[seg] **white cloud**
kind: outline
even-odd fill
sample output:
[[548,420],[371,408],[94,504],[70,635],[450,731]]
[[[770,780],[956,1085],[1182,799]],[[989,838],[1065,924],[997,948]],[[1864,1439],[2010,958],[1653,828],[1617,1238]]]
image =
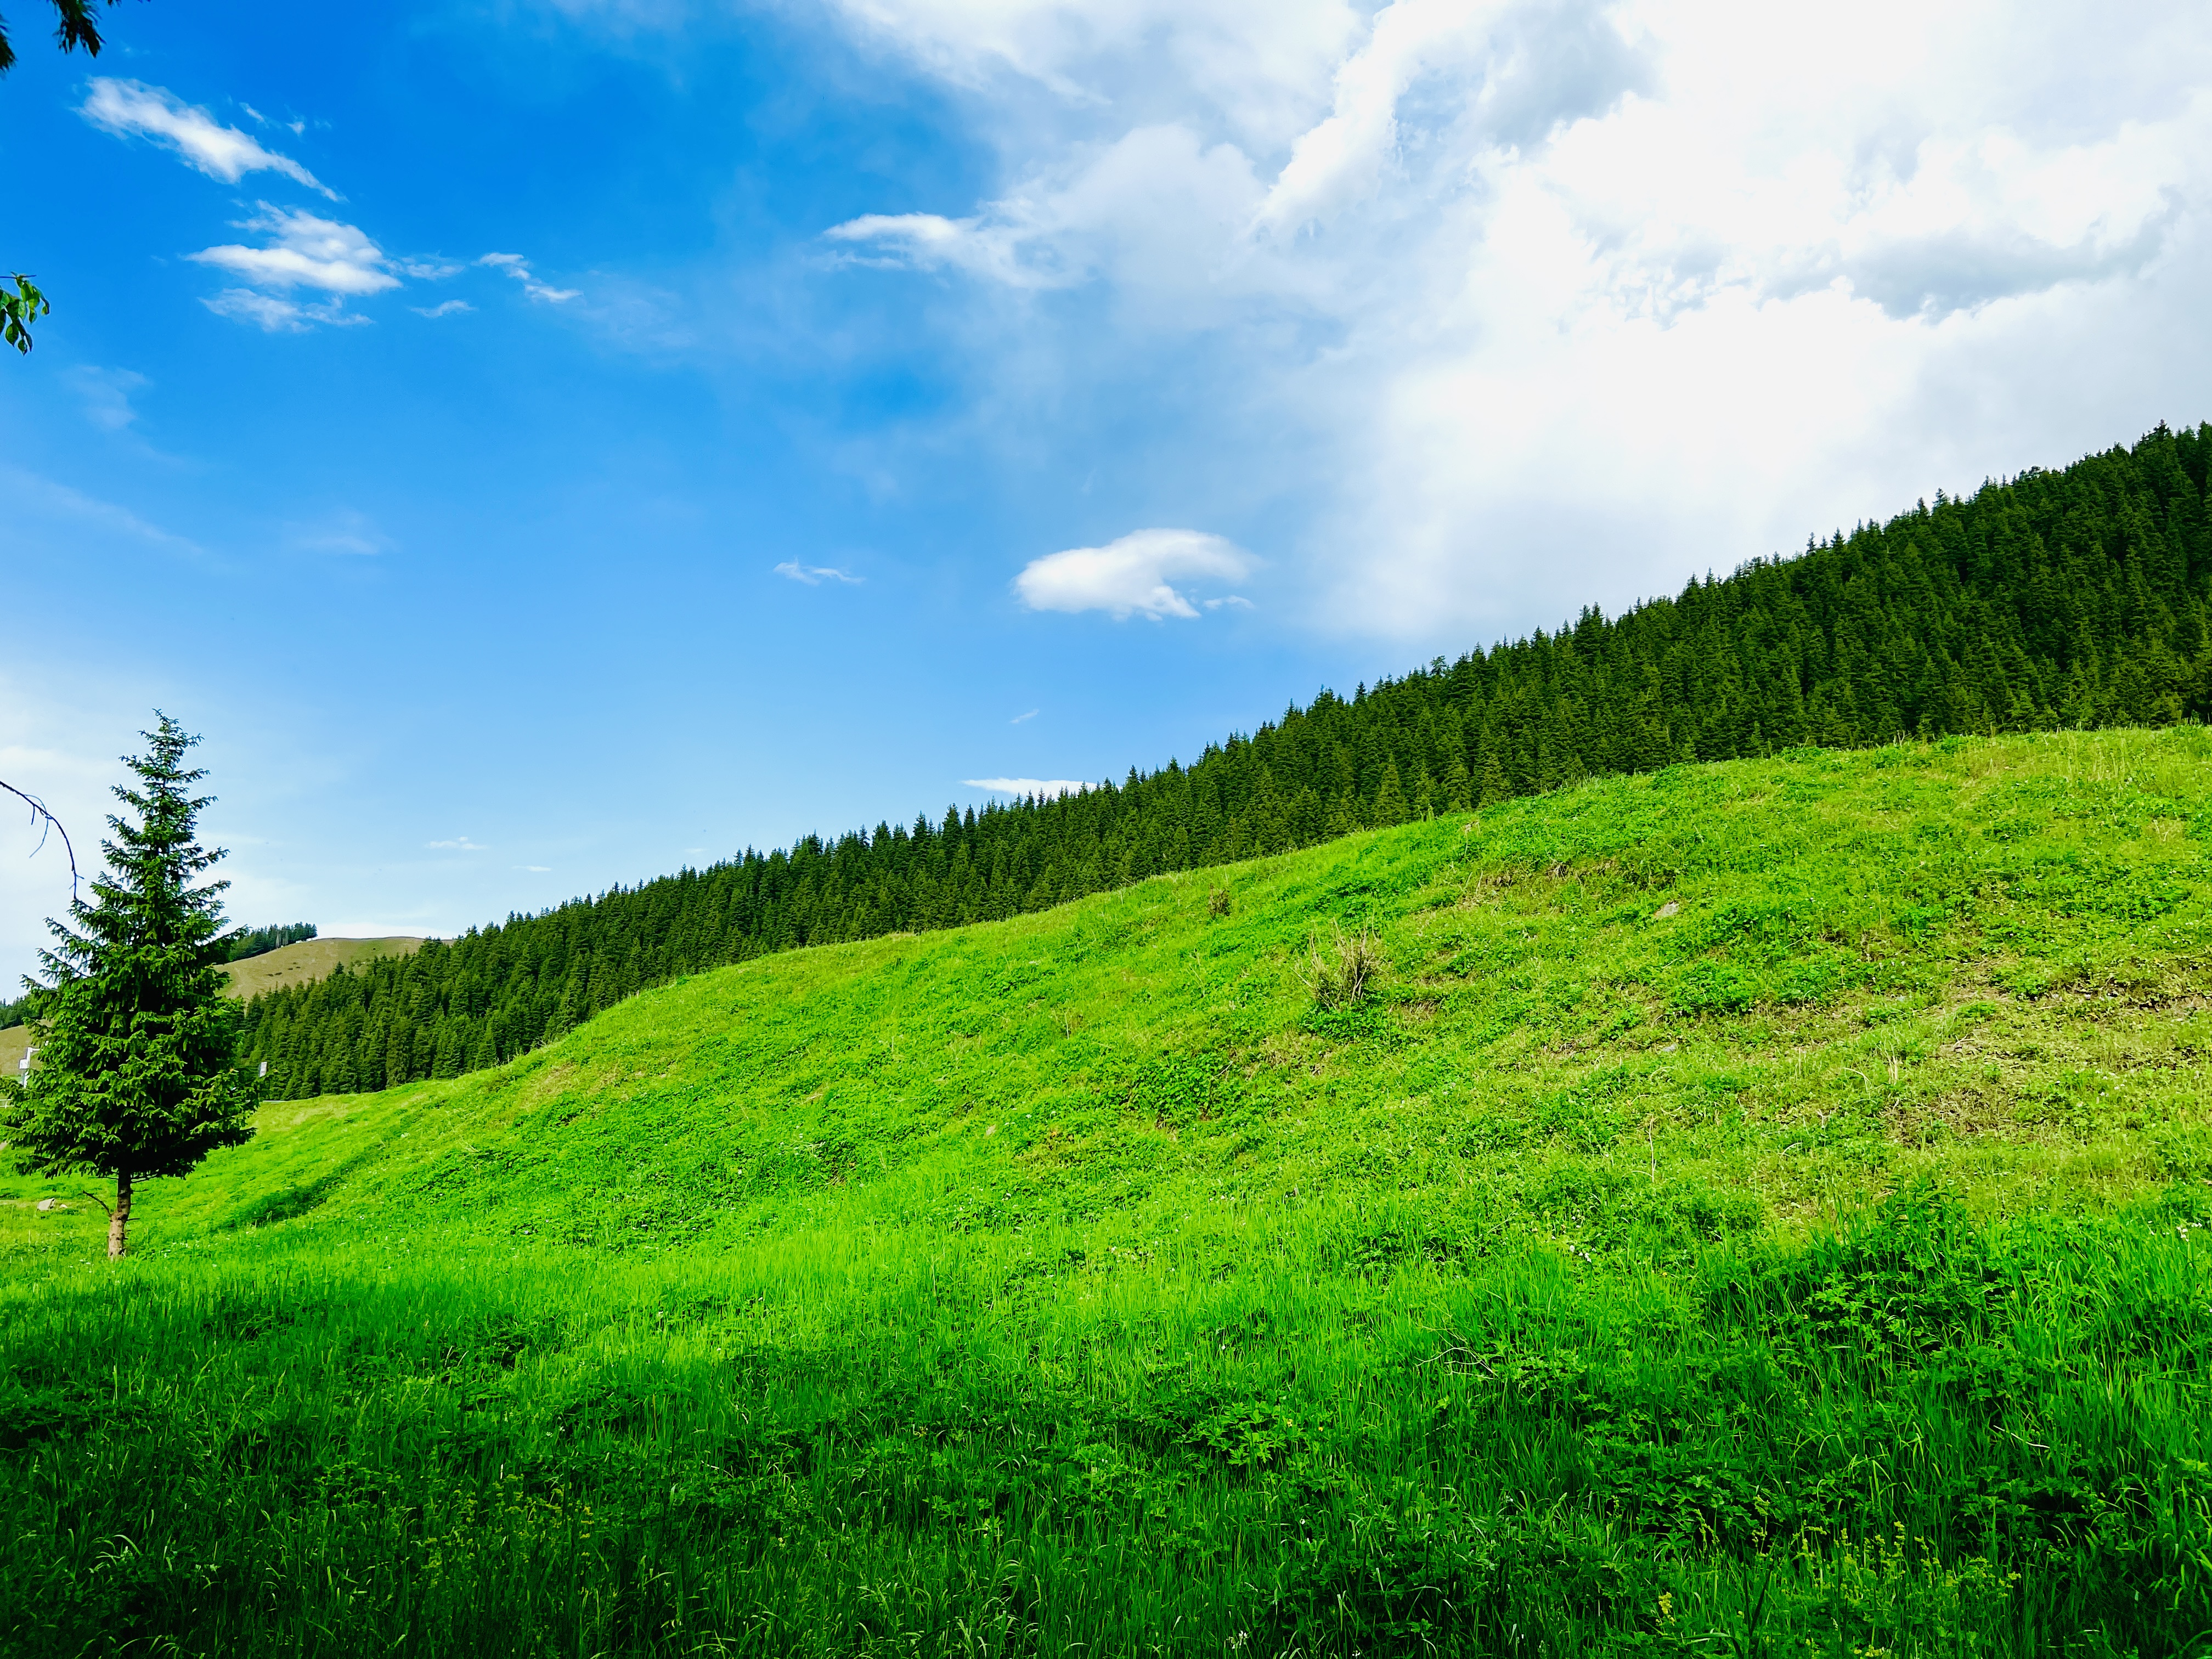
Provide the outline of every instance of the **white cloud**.
[[1029,609],[1073,612],[1101,609],[1120,621],[1139,613],[1156,621],[1170,617],[1194,618],[1200,613],[1171,580],[1236,580],[1250,573],[1255,562],[1249,555],[1219,536],[1187,529],[1146,529],[1134,532],[1103,546],[1067,550],[1033,560],[1015,580],[1014,589]]
[[967,787],[1019,797],[1054,797],[1085,792],[1093,786],[1082,781],[1000,777],[963,780]]
[[[470,265],[437,259],[416,259],[392,257],[356,226],[264,204],[239,228],[263,234],[263,245],[224,244],[187,256],[193,261],[227,270],[252,286],[228,289],[202,302],[220,314],[257,324],[269,331],[302,331],[318,324],[363,324],[370,319],[344,311],[345,300],[376,295],[403,285],[403,279],[439,282],[462,274]],[[520,256],[494,252],[471,263],[514,276],[532,300],[559,303],[579,297],[578,291],[551,289],[536,280]],[[470,313],[477,307],[458,297],[431,307],[410,307],[421,316],[434,319]],[[321,291],[328,298],[307,302],[289,296],[301,289]]]
[[432,841],[425,844],[431,849],[446,850],[483,851],[489,849],[475,842],[465,835]]
[[81,365],[66,371],[64,376],[83,405],[87,418],[94,425],[110,432],[124,430],[136,422],[137,412],[131,404],[131,396],[151,384],[144,375],[129,370]]
[[530,873],[551,873],[551,866],[532,865],[517,865],[511,867],[517,871]]
[[1012,289],[1043,291],[1074,288],[1103,277],[1146,310],[1212,313],[1222,298],[1249,290],[1249,258],[1223,234],[1249,219],[1263,193],[1249,159],[1231,144],[1207,144],[1189,125],[1170,122],[1133,129],[1104,147],[1086,146],[1066,159],[1018,179],[1007,193],[959,220],[928,214],[863,216],[825,231],[828,240],[868,252],[850,256],[858,263],[950,270]]
[[140,136],[170,147],[191,166],[210,177],[232,184],[251,173],[271,170],[337,201],[338,197],[297,161],[268,150],[249,135],[218,123],[205,109],[186,105],[165,90],[134,81],[95,77],[80,113],[97,127],[119,137]]
[[187,256],[193,260],[228,270],[258,288],[287,291],[304,286],[339,296],[366,296],[399,286],[385,253],[358,228],[310,214],[262,204],[256,216],[240,222],[239,228],[262,233],[270,239],[265,246],[222,245]]
[[481,265],[499,269],[522,283],[526,296],[534,301],[552,303],[562,303],[580,297],[580,290],[556,289],[538,281],[522,256],[503,252],[491,252],[481,256],[476,263]]
[[781,562],[774,567],[774,573],[805,585],[818,586],[826,580],[845,585],[860,585],[866,579],[836,568],[807,566],[793,561]]
[[[2159,419],[2203,419],[2212,348],[2199,297],[2212,279],[2212,33],[2185,0],[2148,0],[2116,33],[2108,9],[2074,0],[2023,9],[1990,0],[1873,0],[1848,17],[1737,0],[834,0],[848,28],[945,82],[1001,165],[981,198],[850,219],[826,234],[849,259],[933,270],[972,292],[962,350],[984,369],[976,406],[1011,455],[1082,387],[1129,380],[1133,362],[1170,366],[1191,404],[1223,415],[1160,440],[1222,457],[1194,505],[1225,526],[1266,503],[1310,526],[1279,579],[1317,625],[1445,638],[1554,620],[1587,599],[1619,604],[1929,494],[2134,436]],[[1079,549],[1023,573],[1031,605],[1183,617],[1196,607],[1173,583]]]
[[1009,725],[1020,725],[1036,718],[1041,711],[1034,708],[1011,719]]
[[218,315],[255,324],[269,332],[305,332],[319,323],[340,326],[366,325],[371,319],[357,314],[346,313],[338,301],[305,305],[246,289],[232,289],[203,299],[202,304]]

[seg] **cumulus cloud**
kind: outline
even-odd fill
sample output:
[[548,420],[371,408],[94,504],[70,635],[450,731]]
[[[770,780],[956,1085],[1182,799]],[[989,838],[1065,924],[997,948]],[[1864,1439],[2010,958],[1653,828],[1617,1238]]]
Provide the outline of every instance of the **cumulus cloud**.
[[580,290],[556,289],[537,280],[524,256],[505,252],[491,252],[480,256],[476,264],[500,270],[522,284],[526,295],[533,301],[550,303],[564,303],[580,297]]
[[[401,285],[392,259],[358,227],[262,202],[254,216],[236,227],[262,235],[262,245],[222,244],[187,256],[191,261],[224,270],[252,286],[226,289],[202,301],[212,311],[276,332],[300,332],[319,324],[343,325],[364,324],[369,319],[344,311],[345,300],[375,295]],[[289,297],[300,289],[319,291],[326,298],[301,300]]]
[[1033,560],[1014,580],[1015,593],[1032,610],[1064,611],[1104,611],[1119,621],[1139,614],[1157,622],[1166,617],[1196,618],[1200,611],[1173,582],[1195,580],[1237,581],[1249,574],[1256,563],[1249,554],[1219,536],[1188,529],[1158,528],[1135,531],[1103,546],[1066,550]]
[[385,253],[358,228],[303,212],[262,204],[254,217],[240,222],[238,228],[262,234],[268,239],[263,246],[224,244],[187,256],[193,260],[229,271],[258,288],[287,290],[306,286],[340,296],[364,296],[399,286]]
[[95,77],[79,113],[97,127],[119,137],[142,137],[167,146],[201,173],[227,183],[236,183],[248,173],[272,171],[337,201],[338,197],[297,161],[267,149],[248,134],[219,123],[204,109],[185,104],[166,90],[135,81]]
[[1085,792],[1092,786],[1082,781],[1000,777],[963,780],[967,787],[1019,797],[1054,797]]
[[[1613,605],[1928,493],[2129,437],[2160,419],[2199,419],[2212,349],[2197,296],[2212,279],[2212,38],[2185,0],[2149,0],[2116,38],[2106,8],[2071,0],[2022,9],[1989,0],[1872,0],[1845,20],[1741,0],[835,0],[848,27],[945,82],[1001,165],[979,197],[851,218],[825,234],[845,260],[932,270],[973,292],[963,349],[988,377],[976,404],[1016,453],[1076,386],[1141,382],[1128,364],[1158,365],[1220,420],[1160,439],[1212,456],[1221,522],[1262,498],[1309,527],[1278,578],[1316,623],[1413,635],[1546,623],[1593,597]],[[1187,615],[1193,604],[1164,577],[1173,602],[1111,585],[1121,614]]]
[[793,561],[781,562],[774,567],[774,572],[789,580],[810,586],[818,586],[826,581],[847,585],[860,585],[864,578],[836,568],[808,566]]

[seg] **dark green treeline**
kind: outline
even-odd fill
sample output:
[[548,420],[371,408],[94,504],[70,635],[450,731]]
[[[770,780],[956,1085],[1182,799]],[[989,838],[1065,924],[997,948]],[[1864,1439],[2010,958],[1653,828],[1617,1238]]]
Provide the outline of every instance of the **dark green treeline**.
[[2088,458],[2062,472],[2037,471],[1815,544],[1797,557],[1759,561],[1610,621],[1589,610],[1571,627],[1444,662],[1341,699],[1331,693],[1181,765],[1060,799],[1024,801],[759,854],[567,903],[318,982],[263,994],[248,1003],[248,1059],[267,1061],[275,1094],[301,1097],[452,1075],[515,1056],[645,987],[775,950],[1008,916],[1153,876],[1307,845],[1343,832],[1677,762],[1751,757],[1800,745],[1860,746],[1903,737],[2172,721],[2212,714],[2212,540],[2204,495],[2210,424]]

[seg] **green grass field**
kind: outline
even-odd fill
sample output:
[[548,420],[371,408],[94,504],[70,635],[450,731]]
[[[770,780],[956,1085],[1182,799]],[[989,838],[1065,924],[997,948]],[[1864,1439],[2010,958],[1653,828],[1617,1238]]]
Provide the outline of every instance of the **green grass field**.
[[[256,1140],[140,1194],[131,1261],[101,1260],[104,1218],[66,1182],[0,1182],[0,1648],[34,1654],[1846,1655],[2212,1654],[2212,1174],[2211,733],[2195,728],[1947,743],[1667,770],[1145,885],[1005,923],[775,956],[644,994],[506,1068],[410,1089],[266,1107]],[[1364,998],[1331,996],[1346,953],[1364,945],[1377,965]]]

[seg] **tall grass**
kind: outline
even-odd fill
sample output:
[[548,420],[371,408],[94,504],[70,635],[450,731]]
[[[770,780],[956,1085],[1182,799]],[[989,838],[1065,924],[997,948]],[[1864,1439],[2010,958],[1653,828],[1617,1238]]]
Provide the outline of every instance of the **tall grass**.
[[0,1512],[9,1516],[0,1623],[10,1651],[60,1654],[757,1654],[1534,1653],[2179,1653],[2212,1628],[2212,1275],[2196,1236],[2212,1205],[2184,1190],[2115,1219],[1980,1225],[1926,1186],[1797,1243],[1717,1247],[1671,1273],[1534,1249],[1468,1264],[1432,1260],[1421,1237],[1327,1206],[1254,1219],[1260,1246],[1225,1273],[1199,1248],[1103,1262],[1003,1237],[809,1236],[692,1262],[334,1258],[167,1264],[10,1295],[0,1348]]

